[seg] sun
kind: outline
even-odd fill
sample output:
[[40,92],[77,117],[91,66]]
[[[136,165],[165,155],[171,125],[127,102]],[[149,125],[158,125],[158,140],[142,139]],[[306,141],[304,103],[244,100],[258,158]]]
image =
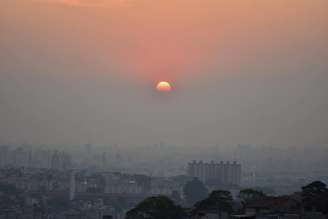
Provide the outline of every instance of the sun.
[[156,87],[156,90],[160,92],[169,92],[173,89],[172,88],[169,82],[165,81],[162,81],[158,82],[158,83]]

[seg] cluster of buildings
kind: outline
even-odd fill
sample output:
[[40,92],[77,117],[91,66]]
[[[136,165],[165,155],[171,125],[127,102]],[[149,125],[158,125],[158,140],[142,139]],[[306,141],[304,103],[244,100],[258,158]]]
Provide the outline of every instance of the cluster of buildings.
[[[177,202],[183,200],[183,188],[186,183],[196,177],[203,181],[210,189],[210,185],[240,186],[241,166],[235,162],[207,163],[201,161],[188,163],[188,174],[170,177],[155,177],[143,174],[125,173],[106,170],[107,159],[104,153],[100,160],[101,168],[87,168],[75,161],[73,162],[70,154],[64,151],[30,147],[24,146],[20,147],[0,146],[0,208],[6,210],[0,212],[0,219],[3,212],[7,212],[4,218],[19,217],[23,214],[25,219],[34,218],[55,218],[59,219],[91,217],[96,218],[101,216],[111,215],[113,219],[124,219],[124,213],[145,198],[150,196],[163,195],[170,197]],[[3,192],[9,188],[9,193]],[[12,201],[3,201],[8,199]]]
[[64,151],[54,150],[50,150],[38,148],[26,147],[20,147],[0,146],[0,168],[12,167],[15,168],[40,168],[62,170],[68,170],[72,168],[72,158],[68,153]]
[[241,165],[236,162],[224,162],[222,161],[218,163],[213,161],[209,162],[197,161],[193,161],[188,163],[187,174],[192,177],[196,177],[200,180],[207,184],[211,185],[216,184],[224,186],[240,186],[241,182]]
[[46,218],[60,219],[75,218],[102,218],[109,215],[116,219],[123,219],[125,209],[130,208],[146,197],[146,193],[150,186],[150,177],[139,175],[129,175],[118,173],[91,173],[87,171],[63,171],[51,169],[13,168],[2,168],[0,171],[0,218],[23,218],[27,219]]
[[302,199],[301,195],[296,193],[289,195],[273,197],[265,197],[259,200],[243,201],[241,202],[237,200],[232,201],[232,207],[231,211],[227,211],[227,209],[220,209],[216,206],[209,205],[198,209],[193,209],[190,219],[218,219],[216,218],[224,219],[326,219],[326,215],[323,213],[315,210],[311,211],[305,210],[302,206]]
[[[19,168],[7,167],[5,168],[0,168],[0,209],[7,209],[14,218],[25,212],[25,218],[33,218],[33,214],[38,215],[42,218],[45,214],[50,217],[59,219],[88,217],[95,214],[97,219],[99,215],[112,215],[114,219],[122,219],[126,211],[134,206],[146,197],[157,195],[164,195],[171,196],[174,191],[179,191],[180,196],[184,184],[190,178],[182,176],[183,180],[172,178],[156,177],[152,177],[140,174],[129,174],[117,172],[108,172],[84,170],[63,170],[39,168]],[[2,189],[7,190],[8,185],[10,190],[14,189],[17,196],[2,194]],[[19,203],[20,207],[16,207],[8,202],[4,201],[7,197],[13,199],[15,203]],[[3,212],[0,210],[0,219]],[[25,209],[19,212],[18,209]]]

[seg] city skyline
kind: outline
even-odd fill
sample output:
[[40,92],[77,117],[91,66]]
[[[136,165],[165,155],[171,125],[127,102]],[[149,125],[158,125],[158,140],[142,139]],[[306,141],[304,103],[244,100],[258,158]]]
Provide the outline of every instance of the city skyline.
[[0,0],[0,219],[316,219],[328,218],[328,85],[328,0],[8,0]]

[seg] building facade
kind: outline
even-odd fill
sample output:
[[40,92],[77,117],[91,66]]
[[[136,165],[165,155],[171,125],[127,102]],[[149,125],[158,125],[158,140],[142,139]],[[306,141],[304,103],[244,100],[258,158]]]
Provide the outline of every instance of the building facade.
[[188,164],[187,174],[192,177],[196,177],[205,183],[210,184],[216,184],[234,186],[240,186],[241,182],[241,165],[236,162],[226,162],[220,161],[222,162],[217,163],[213,161],[209,162],[198,161],[194,161],[189,163]]

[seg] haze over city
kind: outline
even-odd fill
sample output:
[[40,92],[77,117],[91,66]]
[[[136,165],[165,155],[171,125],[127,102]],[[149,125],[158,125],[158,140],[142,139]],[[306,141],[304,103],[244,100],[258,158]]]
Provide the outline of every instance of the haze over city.
[[328,211],[327,167],[328,163],[328,0],[83,0],[0,0],[0,219],[208,219],[302,219],[327,219]]
[[[327,29],[326,0],[308,1],[242,1],[234,2],[204,0],[201,4],[197,1],[153,1],[141,0],[119,1],[89,1],[5,0],[1,3],[1,34],[0,38],[1,52],[0,98],[1,104],[1,143],[24,144],[121,144],[126,145],[164,143],[183,145],[184,147],[223,144],[259,144],[288,146],[327,145],[328,116]],[[169,95],[162,95],[155,91],[156,83],[162,80],[171,82],[174,89]]]

